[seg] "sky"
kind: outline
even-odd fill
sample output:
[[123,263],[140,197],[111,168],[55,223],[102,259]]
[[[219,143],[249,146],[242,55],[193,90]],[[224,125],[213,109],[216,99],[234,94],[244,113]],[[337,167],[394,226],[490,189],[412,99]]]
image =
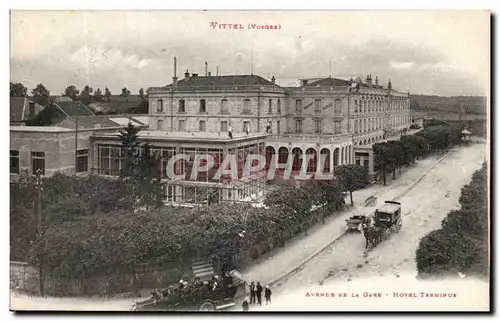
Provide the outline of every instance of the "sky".
[[[460,95],[488,95],[490,90],[490,13],[485,11],[54,11],[11,11],[11,81],[23,83],[30,90],[42,82],[54,95],[61,94],[67,86],[74,85],[80,90],[87,84],[95,89],[108,87],[113,94],[119,94],[124,86],[134,94],[141,88],[166,86],[171,83],[174,69],[173,56],[177,57],[177,76],[182,79],[186,70],[204,75],[206,60],[210,73],[215,74],[218,65],[219,75],[254,73],[268,79],[275,75],[278,85],[293,85],[300,78],[360,76],[364,80],[368,74],[379,78],[379,83],[386,85],[390,78],[393,88],[413,93],[445,96]],[[241,24],[245,29],[231,30],[210,27],[214,24]],[[281,29],[251,29],[253,25],[274,25]]]

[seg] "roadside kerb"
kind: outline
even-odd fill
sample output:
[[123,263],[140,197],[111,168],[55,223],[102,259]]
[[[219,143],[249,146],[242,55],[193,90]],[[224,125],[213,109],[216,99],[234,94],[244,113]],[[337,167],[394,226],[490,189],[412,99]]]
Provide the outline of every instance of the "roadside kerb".
[[285,279],[290,276],[296,271],[306,264],[322,252],[328,247],[332,245],[339,240],[348,233],[345,231],[338,236],[334,239],[326,244],[302,261],[296,266],[272,281],[268,282],[268,285],[271,286]]

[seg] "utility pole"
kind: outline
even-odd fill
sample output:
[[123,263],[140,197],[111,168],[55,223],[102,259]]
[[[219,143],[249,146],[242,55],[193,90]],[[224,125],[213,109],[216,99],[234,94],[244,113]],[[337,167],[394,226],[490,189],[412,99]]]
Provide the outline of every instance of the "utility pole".
[[[42,216],[42,193],[43,189],[42,180],[42,170],[38,169],[35,174],[36,176],[35,187],[37,195],[37,208],[36,208],[38,231],[39,240],[43,240],[45,238],[44,234]],[[45,240],[43,248],[39,250],[39,285],[40,295],[44,297],[44,289],[43,266],[43,259],[45,248]]]
[[78,163],[78,116],[75,116],[75,166],[74,173],[75,177],[77,175]]

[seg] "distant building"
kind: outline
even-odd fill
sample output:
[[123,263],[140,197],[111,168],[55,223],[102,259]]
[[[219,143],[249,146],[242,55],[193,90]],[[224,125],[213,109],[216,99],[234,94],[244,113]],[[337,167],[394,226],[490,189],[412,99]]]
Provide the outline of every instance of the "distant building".
[[92,136],[104,133],[114,133],[124,128],[130,121],[138,128],[148,127],[141,120],[147,123],[147,117],[138,115],[136,118],[119,116],[121,117],[105,116],[80,116],[78,122],[78,130],[76,130],[76,121],[68,117],[55,126],[10,126],[10,167],[11,179],[16,179],[22,171],[27,171],[31,174],[35,173],[37,169],[42,169],[43,175],[50,176],[56,172],[63,172],[67,174],[74,174],[76,169],[77,175],[88,175],[94,166],[93,160]]
[[16,126],[24,126],[27,121],[37,116],[45,107],[39,104],[27,97],[10,97],[10,124]]

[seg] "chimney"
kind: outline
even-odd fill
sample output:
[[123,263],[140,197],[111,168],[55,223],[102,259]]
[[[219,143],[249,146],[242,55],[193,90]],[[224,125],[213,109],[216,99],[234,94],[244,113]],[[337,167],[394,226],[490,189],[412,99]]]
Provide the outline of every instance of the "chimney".
[[209,76],[208,75],[208,64],[206,60],[205,62],[205,77]]
[[275,84],[275,80],[276,80],[274,76],[274,74],[271,79],[272,84]]
[[389,80],[388,85],[388,89],[392,89],[392,83],[390,79]]
[[35,103],[33,102],[29,102],[29,113],[28,118],[30,119],[34,117],[35,115]]
[[301,80],[302,82],[302,86],[306,86],[308,84],[308,80],[306,79]]
[[211,72],[208,72],[208,77],[211,77]]
[[378,76],[376,76],[375,81],[375,85],[378,86],[379,84]]
[[186,68],[186,71],[184,75],[184,78],[187,80],[189,80],[190,76],[189,72]]
[[173,85],[174,87],[177,86],[177,61],[175,56],[174,59],[174,68]]
[[366,82],[367,85],[370,86],[372,85],[372,80],[371,75],[367,75]]
[[199,75],[197,73],[193,73],[191,78],[197,77]]
[[218,76],[219,70],[218,64],[216,67],[216,76]]

